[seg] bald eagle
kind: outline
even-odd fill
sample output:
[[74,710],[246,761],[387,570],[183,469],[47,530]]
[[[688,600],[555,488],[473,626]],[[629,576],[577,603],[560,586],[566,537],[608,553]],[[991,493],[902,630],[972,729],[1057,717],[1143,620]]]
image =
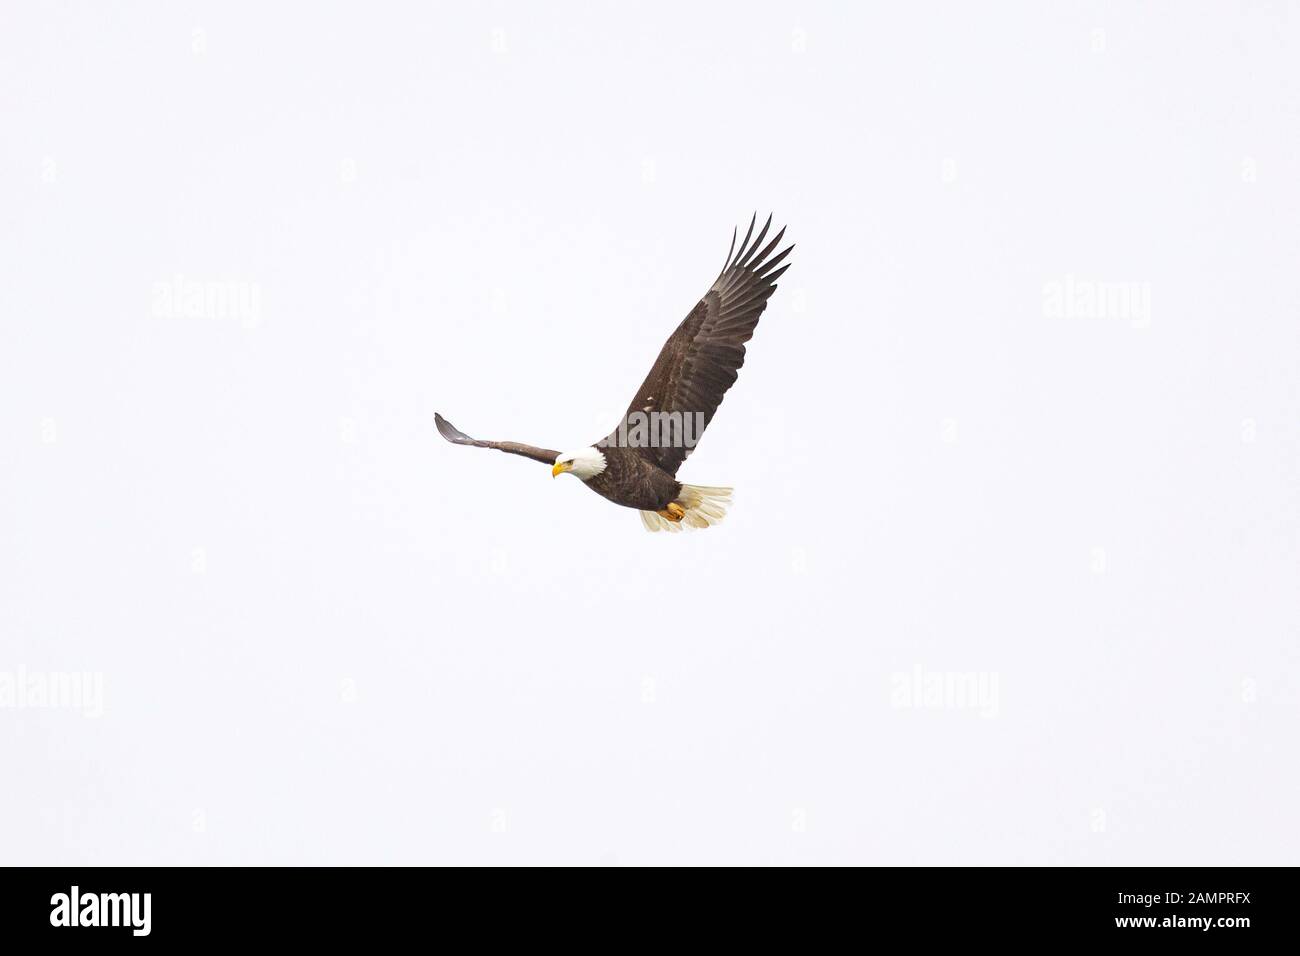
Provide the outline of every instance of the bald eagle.
[[707,292],[667,340],[651,370],[615,431],[594,444],[574,451],[560,452],[509,441],[483,441],[468,437],[435,412],[437,431],[451,443],[499,450],[552,465],[552,477],[568,472],[613,503],[639,511],[644,527],[650,531],[706,528],[722,520],[731,501],[732,488],[689,485],[674,477],[711,420],[744,363],[746,342],[750,339],[780,276],[790,267],[782,264],[793,248],[793,244],[773,256],[786,230],[782,229],[764,246],[771,224],[771,216],[751,243],[756,219],[755,214],[737,252],[735,229],[724,267]]

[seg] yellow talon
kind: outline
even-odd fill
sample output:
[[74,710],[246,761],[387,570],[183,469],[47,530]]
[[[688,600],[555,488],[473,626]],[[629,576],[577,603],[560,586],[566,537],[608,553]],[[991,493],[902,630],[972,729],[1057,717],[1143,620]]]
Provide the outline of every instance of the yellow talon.
[[665,508],[657,513],[662,517],[675,523],[680,521],[685,517],[686,511],[676,502],[670,502]]

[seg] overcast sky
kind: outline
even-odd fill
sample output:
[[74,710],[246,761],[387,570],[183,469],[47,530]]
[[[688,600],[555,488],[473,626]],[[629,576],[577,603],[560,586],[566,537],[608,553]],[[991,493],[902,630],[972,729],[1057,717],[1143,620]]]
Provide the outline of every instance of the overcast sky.
[[[731,863],[1294,864],[1300,633],[1300,240],[1300,21],[1287,4],[744,4],[626,6],[289,4],[10,5],[0,17],[0,546],[0,856],[10,863]],[[435,409],[473,436],[579,448],[612,429],[666,337],[717,275],[734,225],[772,210],[797,246],[733,389],[680,478],[737,489],[728,520],[706,532],[648,535],[637,518],[535,462],[446,444],[432,427]]]

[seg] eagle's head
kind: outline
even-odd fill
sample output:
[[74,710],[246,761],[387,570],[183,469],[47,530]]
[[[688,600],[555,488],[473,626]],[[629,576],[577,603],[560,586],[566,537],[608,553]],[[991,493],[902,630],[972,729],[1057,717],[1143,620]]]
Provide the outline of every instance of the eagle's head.
[[553,477],[568,472],[585,481],[595,477],[604,471],[606,467],[606,460],[604,454],[595,447],[588,447],[574,452],[566,452],[558,455],[552,470]]

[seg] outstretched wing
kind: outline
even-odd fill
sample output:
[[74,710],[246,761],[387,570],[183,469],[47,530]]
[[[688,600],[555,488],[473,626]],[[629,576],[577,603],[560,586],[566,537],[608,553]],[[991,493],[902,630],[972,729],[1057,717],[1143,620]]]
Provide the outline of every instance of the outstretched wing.
[[[779,278],[790,265],[780,266],[794,246],[772,255],[784,235],[784,228],[766,245],[762,245],[771,224],[771,215],[751,244],[756,214],[737,253],[735,249],[735,231],[724,269],[705,295],[667,340],[649,374],[626,413],[623,424],[607,440],[612,444],[632,445],[645,458],[673,475],[693,449],[686,444],[697,440],[712,419],[725,394],[737,378],[745,358],[745,343],[750,339]],[[661,441],[667,433],[661,427],[676,428],[677,417],[654,413],[681,413],[682,423],[673,441]],[[637,425],[646,424],[640,435],[658,434],[655,448],[637,437]]]
[[439,414],[435,412],[435,423],[440,434],[448,441],[456,444],[495,449],[511,454],[519,455],[548,464],[553,464],[560,453],[553,450],[545,449],[514,442],[501,442],[476,440],[459,431]]

